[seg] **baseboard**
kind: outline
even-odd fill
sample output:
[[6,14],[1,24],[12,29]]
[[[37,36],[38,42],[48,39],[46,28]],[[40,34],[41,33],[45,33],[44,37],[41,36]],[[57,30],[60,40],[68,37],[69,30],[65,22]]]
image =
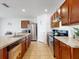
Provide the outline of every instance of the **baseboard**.
[[30,40],[33,41],[38,41],[36,40]]

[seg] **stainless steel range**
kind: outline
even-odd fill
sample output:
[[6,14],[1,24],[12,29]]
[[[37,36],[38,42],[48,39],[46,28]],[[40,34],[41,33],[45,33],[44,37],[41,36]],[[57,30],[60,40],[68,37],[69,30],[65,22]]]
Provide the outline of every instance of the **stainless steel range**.
[[[58,30],[54,29],[54,30],[51,31],[53,32],[49,32],[47,36],[47,42],[50,48],[52,49],[50,50],[54,52],[55,50],[55,46],[54,41],[55,43],[55,38],[53,37],[58,36],[68,36],[68,30]],[[55,52],[54,55],[55,57]]]

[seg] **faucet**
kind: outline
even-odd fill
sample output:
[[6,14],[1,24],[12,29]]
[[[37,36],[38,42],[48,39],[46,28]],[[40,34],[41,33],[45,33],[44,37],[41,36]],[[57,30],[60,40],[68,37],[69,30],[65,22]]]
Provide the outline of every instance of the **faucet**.
[[15,31],[14,36],[16,36],[16,32]]

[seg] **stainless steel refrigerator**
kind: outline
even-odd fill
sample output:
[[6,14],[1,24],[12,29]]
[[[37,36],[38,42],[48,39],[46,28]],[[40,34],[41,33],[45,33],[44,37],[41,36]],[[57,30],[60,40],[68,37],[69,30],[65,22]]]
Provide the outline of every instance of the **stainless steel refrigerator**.
[[37,25],[38,24],[34,23],[29,24],[31,25],[31,28],[32,40],[35,41],[37,40]]

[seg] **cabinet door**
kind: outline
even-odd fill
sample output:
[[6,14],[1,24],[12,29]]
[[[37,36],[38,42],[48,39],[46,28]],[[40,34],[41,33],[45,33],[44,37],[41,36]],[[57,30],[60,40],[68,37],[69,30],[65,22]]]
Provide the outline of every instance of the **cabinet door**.
[[0,59],[7,59],[8,58],[7,53],[7,48],[2,48],[4,49],[0,49]]
[[55,40],[55,55],[56,59],[60,59],[60,43],[56,38]]
[[71,51],[71,59],[79,59],[79,48],[72,48]]
[[71,4],[72,9],[71,12],[72,10],[71,15],[71,22],[70,20],[71,24],[78,23],[79,23],[79,0],[71,0],[72,6]]
[[28,47],[29,47],[31,43],[32,35],[30,35],[32,34],[28,35]]
[[53,14],[51,17],[51,28],[53,28],[53,24],[54,16]]
[[71,54],[70,56],[71,52],[70,53],[71,49],[70,51],[71,48],[70,47],[61,42],[60,43],[60,47],[61,55],[60,53],[61,57],[60,55],[61,58],[59,59],[70,59],[70,58]]
[[27,28],[29,23],[29,21],[23,20],[21,22],[21,28]]
[[65,2],[63,4],[60,8],[61,12],[60,10],[61,21],[62,19],[62,25],[68,25],[69,23],[69,11],[68,7],[69,9],[68,3],[69,5],[68,0],[65,0]]
[[21,48],[22,56],[22,58],[26,50],[26,44],[25,46],[26,41],[24,39],[24,42],[23,40],[21,44],[22,48],[21,46],[22,50]]
[[28,48],[28,40],[26,36],[26,52]]
[[59,27],[59,22],[53,22],[52,27],[54,28]]

